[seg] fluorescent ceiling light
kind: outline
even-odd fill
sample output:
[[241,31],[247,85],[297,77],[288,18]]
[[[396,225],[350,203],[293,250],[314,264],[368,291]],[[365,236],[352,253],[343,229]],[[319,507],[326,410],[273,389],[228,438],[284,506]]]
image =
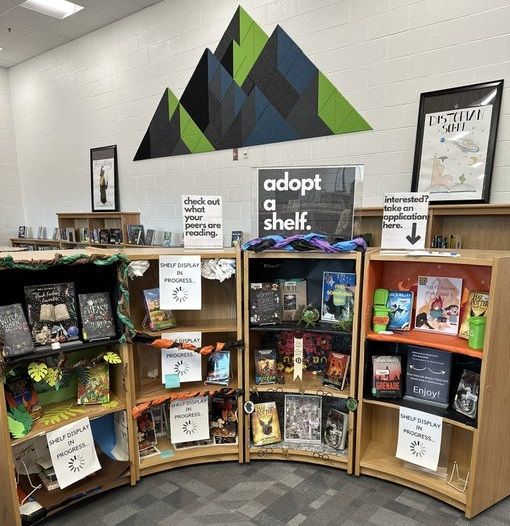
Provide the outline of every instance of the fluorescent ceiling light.
[[65,0],[27,0],[20,5],[20,6],[58,19],[63,19],[76,13],[82,10],[84,7]]

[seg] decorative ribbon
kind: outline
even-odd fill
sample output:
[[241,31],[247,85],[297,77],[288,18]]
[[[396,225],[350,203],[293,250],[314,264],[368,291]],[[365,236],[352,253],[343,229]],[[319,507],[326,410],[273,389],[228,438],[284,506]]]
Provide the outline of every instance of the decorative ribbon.
[[261,238],[256,238],[243,244],[242,250],[251,250],[257,253],[270,249],[274,250],[297,251],[321,250],[330,253],[338,253],[359,250],[365,251],[367,247],[366,241],[360,237],[346,241],[341,241],[331,244],[327,241],[327,236],[315,233],[302,234],[291,236],[287,238],[279,235],[266,236]]

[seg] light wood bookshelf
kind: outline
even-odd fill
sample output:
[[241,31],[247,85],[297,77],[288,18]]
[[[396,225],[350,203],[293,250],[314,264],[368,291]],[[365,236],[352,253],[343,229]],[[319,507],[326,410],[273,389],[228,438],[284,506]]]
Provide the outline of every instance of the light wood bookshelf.
[[[361,301],[362,267],[362,254],[358,252],[331,254],[318,251],[302,252],[266,251],[257,254],[249,251],[244,253],[244,342],[245,346],[244,373],[245,398],[256,402],[260,394],[269,398],[286,394],[320,395],[323,399],[332,397],[345,401],[349,398],[356,398],[358,346],[358,320]],[[268,332],[294,331],[298,330],[328,334],[344,334],[325,323],[308,328],[295,322],[287,322],[274,326],[250,326],[250,282],[270,282],[276,279],[288,279],[299,278],[307,280],[307,300],[319,308],[322,289],[322,275],[323,271],[351,272],[356,274],[356,282],[354,304],[354,315],[351,344],[350,379],[349,385],[342,391],[322,385],[323,376],[304,371],[303,379],[294,381],[292,374],[285,374],[285,384],[255,385],[254,370],[254,349],[263,347],[261,344],[263,335]],[[354,458],[355,414],[350,411],[348,421],[348,445],[346,454],[327,448],[327,452],[316,451],[283,442],[261,447],[253,446],[251,435],[250,415],[245,415],[245,458],[247,463],[253,460],[285,460],[314,463],[340,468],[352,474]],[[284,426],[280,423],[283,438]],[[284,419],[280,413],[280,422]]]
[[[138,331],[157,338],[163,333],[184,332],[202,332],[202,345],[242,340],[242,312],[241,303],[242,263],[240,249],[228,248],[221,250],[187,250],[175,248],[138,248],[132,247],[119,250],[132,260],[148,260],[149,266],[143,276],[129,281],[130,297],[130,317]],[[144,327],[145,309],[143,290],[159,286],[159,259],[160,255],[197,255],[203,260],[214,258],[234,259],[236,266],[236,274],[231,278],[222,282],[202,278],[202,310],[173,310],[178,325],[171,329],[161,331],[152,331]],[[164,455],[139,459],[136,452],[136,479],[161,471],[192,464],[223,461],[232,461],[243,462],[244,429],[243,424],[243,395],[238,395],[238,444],[200,446],[187,449],[177,449],[168,442]],[[206,385],[202,382],[185,383],[175,389],[166,389],[161,383],[160,367],[161,361],[161,352],[143,343],[133,343],[130,368],[130,382],[133,405],[152,401],[170,394],[181,394],[207,390],[213,392],[222,386]],[[243,383],[243,349],[231,350],[232,378],[227,387],[242,393]],[[158,376],[152,379],[143,373],[148,368],[158,369]],[[202,378],[206,376],[207,358],[202,358]],[[162,438],[163,447],[166,439]]]
[[[392,481],[423,492],[446,502],[463,511],[469,519],[510,494],[510,454],[502,445],[510,432],[510,420],[505,417],[509,390],[507,372],[510,366],[508,313],[510,309],[510,298],[507,292],[510,285],[510,251],[460,250],[461,256],[456,258],[434,257],[388,256],[377,250],[371,250],[365,255],[363,302],[362,306],[360,348],[355,475],[368,475]],[[371,331],[374,289],[382,287],[392,290],[405,289],[412,282],[416,283],[417,275],[456,277],[463,277],[463,286],[473,290],[484,290],[490,293],[487,328],[483,350],[470,350],[465,339],[455,336],[427,333],[414,330],[387,335],[377,335]],[[453,353],[452,359],[462,365],[465,359],[480,366],[481,376],[477,419],[473,420],[449,408],[445,410],[423,403],[414,403],[401,399],[374,399],[371,395],[371,356],[377,354],[394,354],[388,349],[407,343],[429,347]],[[453,463],[457,462],[462,478],[470,471],[468,487],[464,492],[447,484],[447,478],[416,469],[395,457],[398,434],[398,416],[400,406],[406,406],[443,417],[443,439],[442,453],[447,457],[447,474],[451,473]],[[450,403],[455,395],[458,384],[452,379],[450,383]],[[400,347],[400,352],[406,353],[405,347]],[[405,387],[405,367],[403,375]]]

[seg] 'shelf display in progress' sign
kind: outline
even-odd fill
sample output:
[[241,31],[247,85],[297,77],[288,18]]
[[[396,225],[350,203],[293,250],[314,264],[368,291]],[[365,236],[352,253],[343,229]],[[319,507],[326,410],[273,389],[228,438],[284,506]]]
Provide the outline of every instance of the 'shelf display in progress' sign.
[[164,310],[200,310],[202,305],[201,296],[201,263],[200,256],[169,256],[161,255],[159,261],[160,308]]
[[172,443],[177,444],[184,442],[190,442],[200,440],[206,440],[210,438],[209,419],[209,405],[208,396],[190,398],[183,400],[173,400],[170,405],[170,424]]
[[259,237],[278,234],[286,237],[297,234],[318,233],[327,235],[329,239],[338,238],[351,239],[353,231],[353,213],[356,181],[362,179],[363,166],[349,166],[306,168],[282,168],[260,169],[258,173],[258,231]]

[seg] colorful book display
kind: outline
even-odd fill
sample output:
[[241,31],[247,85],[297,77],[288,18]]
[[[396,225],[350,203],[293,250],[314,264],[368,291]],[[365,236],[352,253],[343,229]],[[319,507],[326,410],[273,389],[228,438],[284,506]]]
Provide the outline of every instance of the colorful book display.
[[92,341],[113,338],[116,334],[110,296],[109,292],[103,292],[99,293],[94,293],[78,294],[81,315],[82,327],[82,336],[85,341]]
[[34,343],[21,304],[18,303],[10,305],[0,306],[0,344],[3,348],[3,355],[7,358],[31,353],[34,349]]
[[151,289],[147,289],[143,291],[146,307],[147,314],[146,317],[150,329],[156,331],[175,327],[176,323],[175,318],[172,312],[173,311],[160,309],[160,293],[159,288],[155,288]]

